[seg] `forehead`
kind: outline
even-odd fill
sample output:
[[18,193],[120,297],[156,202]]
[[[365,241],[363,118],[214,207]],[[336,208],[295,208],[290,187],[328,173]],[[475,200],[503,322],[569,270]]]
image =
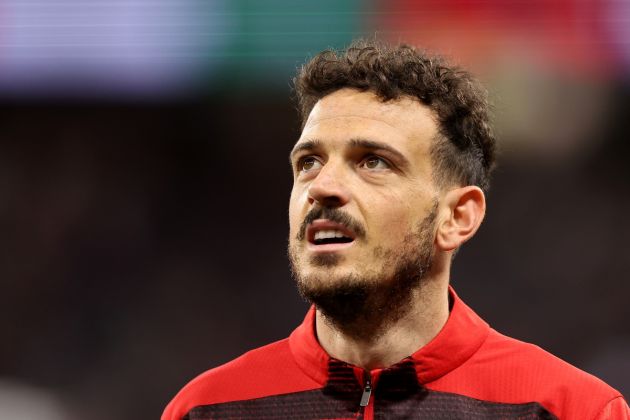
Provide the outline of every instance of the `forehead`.
[[354,89],[345,88],[334,92],[326,96],[317,102],[310,114],[304,127],[301,138],[297,141],[316,139],[322,141],[341,140],[360,137],[373,140],[384,141],[394,146],[427,149],[430,145],[430,141],[437,133],[437,125],[435,115],[429,107],[410,97],[405,96],[398,99],[384,102],[371,91],[362,92]]

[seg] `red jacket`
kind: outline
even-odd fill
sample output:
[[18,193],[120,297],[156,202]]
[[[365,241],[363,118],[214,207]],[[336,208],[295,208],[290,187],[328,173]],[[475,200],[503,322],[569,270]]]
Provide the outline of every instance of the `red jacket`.
[[319,346],[314,330],[315,310],[311,308],[304,321],[288,338],[251,351],[224,365],[203,373],[184,387],[167,406],[161,420],[239,419],[250,418],[283,419],[407,418],[420,419],[561,419],[573,420],[630,419],[630,411],[621,394],[598,379],[576,368],[535,346],[502,335],[494,330],[459,299],[451,288],[453,304],[447,323],[432,341],[412,355],[393,366],[368,372],[332,358]]

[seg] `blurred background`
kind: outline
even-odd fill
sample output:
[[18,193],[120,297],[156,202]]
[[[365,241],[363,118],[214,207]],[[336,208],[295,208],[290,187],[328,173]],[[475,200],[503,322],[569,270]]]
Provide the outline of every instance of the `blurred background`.
[[490,194],[487,218],[477,237],[457,255],[452,280],[460,296],[499,331],[537,344],[630,395],[630,193],[630,2],[626,0],[375,0],[369,1],[221,0],[1,0],[0,17],[0,419],[66,420],[157,419],[168,400],[191,378],[254,347],[285,337],[301,320],[307,307],[295,291],[286,262],[287,206],[292,179],[286,156],[300,134],[289,83],[294,72],[307,58],[328,47],[343,47],[358,35],[412,43],[443,54],[477,73],[489,87],[496,109],[502,156]]

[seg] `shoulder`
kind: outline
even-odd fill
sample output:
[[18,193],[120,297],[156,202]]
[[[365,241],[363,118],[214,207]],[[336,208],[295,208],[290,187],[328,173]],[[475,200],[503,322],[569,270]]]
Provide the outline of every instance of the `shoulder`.
[[540,379],[548,379],[547,383],[572,381],[574,390],[585,387],[592,391],[596,390],[605,393],[614,391],[604,382],[592,375],[583,371],[546,351],[539,346],[512,338],[491,330],[485,343],[476,355],[480,361],[495,363],[508,367],[514,372],[520,373],[524,377],[532,377]]
[[250,351],[225,364],[207,371],[196,377],[183,387],[166,408],[161,420],[181,419],[192,408],[201,405],[215,404],[224,402],[259,398],[267,396],[318,388],[320,386],[301,371],[291,354],[287,338]]
[[497,394],[504,400],[513,400],[513,402],[536,401],[561,418],[593,418],[613,400],[621,397],[620,393],[596,377],[566,362],[537,346],[511,338],[491,330],[486,341],[469,362],[473,370],[481,369],[494,376],[494,384],[488,383],[486,392]]

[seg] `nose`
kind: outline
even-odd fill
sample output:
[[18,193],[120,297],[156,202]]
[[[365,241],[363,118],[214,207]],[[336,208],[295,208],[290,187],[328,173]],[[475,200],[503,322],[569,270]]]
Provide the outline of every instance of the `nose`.
[[308,200],[311,205],[316,203],[324,207],[341,207],[348,203],[350,199],[350,193],[346,185],[344,171],[340,164],[329,161],[320,170],[316,177],[311,183],[308,189]]

